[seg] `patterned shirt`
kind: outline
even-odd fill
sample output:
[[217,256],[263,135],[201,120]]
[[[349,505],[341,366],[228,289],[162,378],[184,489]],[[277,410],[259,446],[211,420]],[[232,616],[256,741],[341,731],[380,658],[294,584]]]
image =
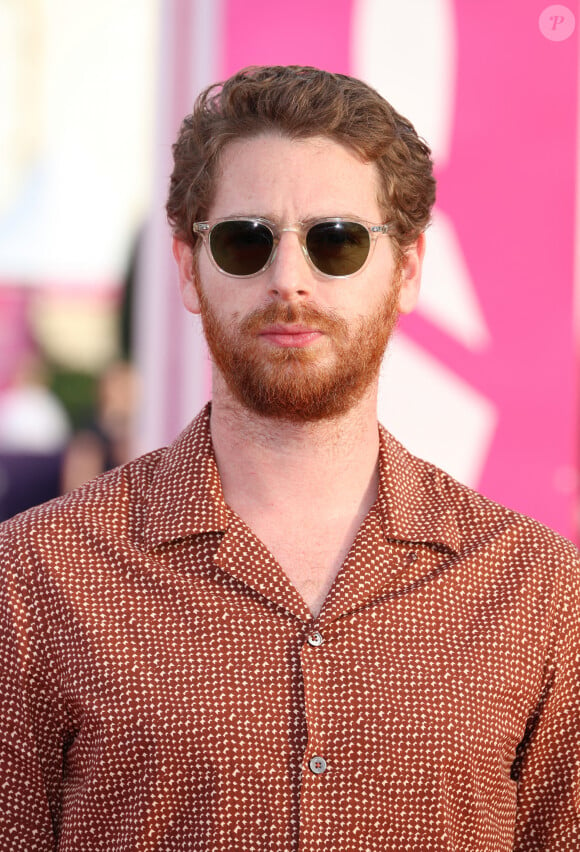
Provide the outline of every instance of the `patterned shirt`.
[[0,849],[28,852],[168,852],[172,850],[227,850],[237,852],[384,852],[388,850],[491,852],[580,849],[579,563],[575,547],[535,522],[494,504],[409,453],[380,428],[380,491],[316,620],[269,551],[224,501],[205,409],[175,443],[108,473],[75,492],[16,517],[0,527],[1,600],[0,683]]

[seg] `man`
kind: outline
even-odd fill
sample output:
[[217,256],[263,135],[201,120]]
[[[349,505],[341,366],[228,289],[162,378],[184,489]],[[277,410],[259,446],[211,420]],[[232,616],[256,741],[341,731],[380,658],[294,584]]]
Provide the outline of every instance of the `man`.
[[397,315],[415,307],[434,188],[429,151],[406,120],[362,82],[312,68],[248,68],[203,94],[180,130],[168,204],[184,305],[201,318],[213,360],[213,400],[173,445],[115,470],[62,499],[20,516],[3,527],[0,543],[2,569],[2,848],[29,850],[317,850],[441,850],[494,852],[579,849],[578,784],[580,709],[578,665],[579,565],[575,548],[534,522],[493,504],[407,452],[376,423],[378,368]]

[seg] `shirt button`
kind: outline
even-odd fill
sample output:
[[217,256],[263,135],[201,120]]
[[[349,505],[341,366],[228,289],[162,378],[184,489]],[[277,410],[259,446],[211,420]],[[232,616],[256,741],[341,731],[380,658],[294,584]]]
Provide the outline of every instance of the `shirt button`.
[[326,770],[327,766],[327,762],[323,757],[319,756],[315,756],[309,760],[309,767],[311,771],[315,774],[323,774]]
[[323,643],[323,638],[320,632],[316,631],[307,636],[307,641],[310,646],[315,647],[320,647]]

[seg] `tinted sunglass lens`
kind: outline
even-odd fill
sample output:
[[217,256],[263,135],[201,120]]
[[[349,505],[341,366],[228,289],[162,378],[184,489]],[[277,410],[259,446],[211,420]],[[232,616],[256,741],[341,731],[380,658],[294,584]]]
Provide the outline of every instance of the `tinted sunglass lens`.
[[358,222],[322,222],[312,226],[307,234],[306,243],[309,256],[317,268],[325,274],[332,276],[347,276],[353,274],[362,268],[368,256],[370,248],[370,236],[368,230]]
[[256,274],[268,263],[273,247],[273,237],[269,229],[260,222],[239,220],[219,222],[212,228],[210,239],[210,249],[215,262],[225,273],[237,276],[243,276]]

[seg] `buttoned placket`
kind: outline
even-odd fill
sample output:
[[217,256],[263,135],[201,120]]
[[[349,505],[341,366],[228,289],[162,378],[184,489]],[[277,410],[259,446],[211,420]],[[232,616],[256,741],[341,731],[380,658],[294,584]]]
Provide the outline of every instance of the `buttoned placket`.
[[384,538],[380,518],[371,511],[361,530],[363,537],[374,541],[374,546],[365,566],[361,569],[361,556],[355,542],[338,581],[331,591],[318,618],[308,625],[301,650],[300,659],[304,689],[304,711],[308,737],[302,763],[302,774],[299,851],[308,852],[323,826],[321,816],[325,811],[324,800],[337,784],[342,783],[345,768],[343,764],[344,743],[332,741],[328,717],[328,674],[332,667],[337,648],[351,631],[352,619],[364,618],[364,612],[387,594],[412,584],[428,565],[433,565],[439,560],[436,553],[408,541],[389,541]]
[[[323,657],[330,648],[321,629],[316,625],[310,628],[306,636],[300,655],[304,689],[304,702],[308,739],[302,765],[302,780],[301,801],[303,806],[315,802],[323,793],[324,785],[332,775],[332,762],[325,723],[325,716],[321,703],[324,691]],[[301,833],[303,826],[303,819],[309,820],[306,813],[301,813]]]

